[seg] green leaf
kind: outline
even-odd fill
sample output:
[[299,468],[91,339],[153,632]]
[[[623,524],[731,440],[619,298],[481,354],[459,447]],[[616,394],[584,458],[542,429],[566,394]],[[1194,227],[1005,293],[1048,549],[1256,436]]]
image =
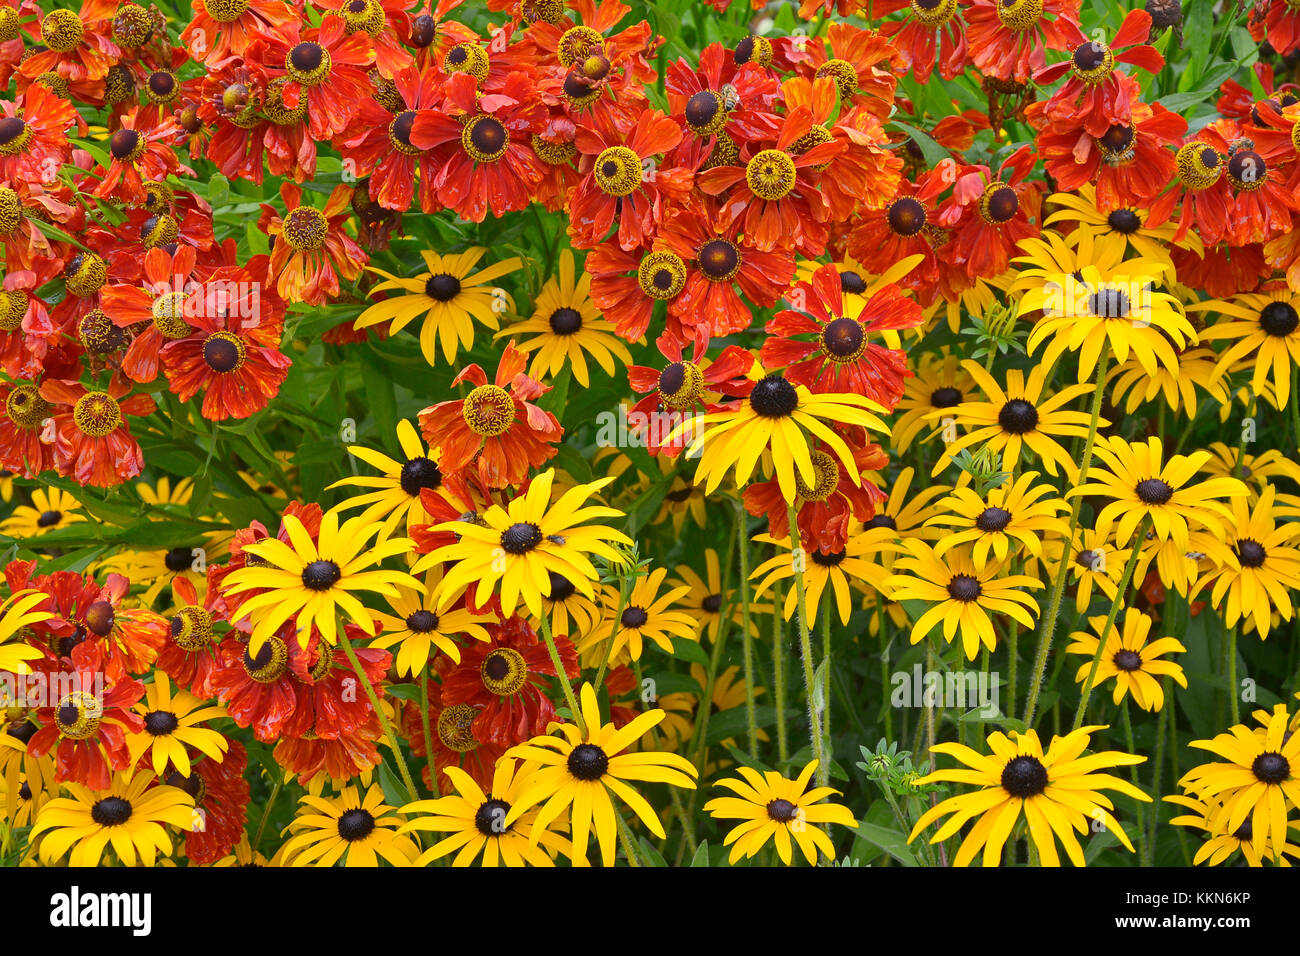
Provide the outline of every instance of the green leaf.
[[[710,720],[706,742],[710,747],[730,738],[743,738],[747,736],[747,723],[746,708],[741,706],[726,710],[714,715]],[[757,728],[767,728],[774,724],[776,717],[776,708],[771,706],[761,706],[756,708],[756,715],[755,719]]]
[[692,663],[696,663],[707,668],[709,663],[708,657],[698,642],[677,637],[671,638],[673,646],[673,657]]
[[708,853],[709,849],[709,845],[707,840],[702,842],[697,849],[690,863],[690,867],[706,867],[710,866]]
[[643,865],[655,868],[666,868],[668,864],[664,858],[654,846],[643,836],[639,840],[638,856]]
[[918,129],[895,119],[890,119],[890,123],[907,133],[917,145],[921,151],[927,165],[934,166],[945,159],[949,158],[949,152],[935,141],[932,137]]
[[410,701],[419,701],[420,694],[418,685],[410,683],[402,683],[389,685],[385,688],[388,693],[403,700]]
[[854,832],[866,842],[882,850],[906,867],[915,867],[919,865],[917,860],[907,842],[906,836],[898,831],[867,822],[861,822]]
[[207,193],[208,201],[214,210],[227,204],[230,197],[230,191],[229,180],[223,175],[215,172],[209,181]]

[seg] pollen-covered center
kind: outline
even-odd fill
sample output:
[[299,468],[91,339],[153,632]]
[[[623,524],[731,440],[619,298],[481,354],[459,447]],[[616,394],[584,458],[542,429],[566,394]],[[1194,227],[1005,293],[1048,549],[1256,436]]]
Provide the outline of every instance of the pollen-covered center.
[[331,70],[331,54],[319,44],[314,42],[300,42],[286,54],[285,67],[289,75],[293,80],[306,86],[318,86],[326,80]]
[[700,269],[708,280],[718,282],[730,280],[739,271],[742,260],[739,248],[728,240],[717,238],[705,242],[697,251],[697,261]]
[[436,726],[438,736],[443,745],[455,752],[464,753],[474,749],[478,743],[473,733],[472,725],[480,710],[468,704],[457,704],[443,709],[439,715]]
[[669,364],[661,373],[658,382],[658,390],[661,401],[667,408],[681,410],[693,407],[703,393],[703,373],[695,363],[682,361]]
[[170,634],[174,642],[185,651],[193,652],[202,650],[210,645],[213,635],[211,615],[203,608],[195,606],[188,606],[181,609],[170,619]]
[[152,324],[165,338],[172,340],[184,338],[190,334],[191,328],[184,319],[186,300],[185,293],[178,291],[171,291],[162,294],[155,298],[151,306]]
[[462,405],[462,418],[471,431],[483,437],[495,437],[508,431],[515,419],[515,408],[512,398],[506,390],[496,385],[487,384],[477,387],[467,396]]
[[301,205],[290,211],[283,221],[282,236],[294,250],[301,252],[317,251],[323,247],[328,233],[328,221],[321,211],[312,206]]
[[747,162],[745,174],[747,185],[756,196],[764,200],[775,201],[787,196],[796,184],[796,169],[793,159],[782,150],[764,149]]
[[13,388],[6,400],[6,414],[14,425],[25,430],[34,430],[40,427],[54,407],[40,395],[35,385],[20,385]]
[[1000,181],[995,181],[987,186],[982,195],[979,204],[979,212],[986,222],[993,225],[1005,224],[1014,218],[1019,209],[1019,199],[1012,187]]
[[597,186],[608,195],[620,197],[629,195],[639,188],[643,180],[643,169],[640,157],[631,149],[625,146],[611,146],[603,150],[596,158],[593,169],[593,173]]
[[674,298],[684,287],[686,279],[686,270],[684,261],[674,253],[667,251],[653,251],[644,256],[638,266],[637,273],[638,286],[644,294],[651,298],[662,301]]
[[927,222],[926,212],[923,204],[914,197],[901,197],[891,202],[886,208],[885,215],[889,227],[897,234],[904,237],[914,236],[921,232]]
[[304,587],[310,590],[321,592],[329,590],[341,579],[342,573],[337,563],[327,559],[318,559],[307,564],[302,571],[300,576]]
[[919,22],[928,26],[936,26],[947,22],[955,14],[957,7],[957,0],[911,0],[910,5],[913,15]]
[[776,418],[789,416],[797,408],[799,399],[796,387],[778,373],[771,373],[754,385],[750,395],[750,403],[755,413],[763,417]]
[[511,525],[501,532],[500,539],[501,546],[507,553],[515,555],[522,555],[534,549],[541,544],[543,537],[540,529],[536,524],[529,522],[520,522]]
[[264,641],[256,656],[251,656],[246,648],[243,658],[243,665],[246,673],[254,682],[266,684],[273,683],[286,673],[288,664],[287,647],[279,637],[271,636]]
[[1042,16],[1044,11],[1044,0],[997,0],[997,16],[1001,23],[1008,29],[1014,32],[1024,32],[1033,28]]
[[102,707],[93,695],[82,691],[74,691],[61,698],[56,706],[54,714],[56,727],[62,736],[74,740],[84,740],[95,736],[99,728],[102,715]]
[[414,121],[417,115],[412,109],[399,113],[388,125],[388,138],[391,145],[399,152],[405,155],[412,156],[419,155],[421,150],[411,144],[410,137]]
[[608,768],[608,758],[603,749],[595,744],[585,743],[574,747],[567,760],[567,766],[571,775],[579,780],[586,781],[595,781],[604,776]]
[[728,117],[721,95],[712,89],[708,89],[696,93],[689,98],[684,109],[685,120],[690,129],[700,136],[709,136],[723,129]]
[[495,162],[503,157],[509,148],[510,140],[509,132],[501,122],[493,116],[479,115],[472,118],[463,128],[461,136],[461,144],[466,153],[477,162],[487,163]]
[[821,345],[830,360],[838,364],[854,363],[863,353],[867,345],[865,332],[860,322],[846,317],[837,317],[824,326],[821,336]]
[[79,398],[74,405],[73,417],[76,427],[84,434],[93,438],[101,438],[110,434],[122,424],[123,420],[118,402],[106,392],[90,391]]
[[64,268],[64,275],[68,291],[77,297],[89,297],[99,290],[107,280],[107,266],[103,258],[93,252],[77,252]]
[[513,648],[499,647],[490,652],[484,659],[480,667],[480,674],[484,686],[490,693],[500,696],[508,696],[516,694],[525,684],[527,677],[527,664],[522,654]]
[[1001,775],[1001,785],[1011,796],[1026,799],[1042,793],[1049,783],[1047,770],[1038,758],[1030,755],[1021,755],[1008,762]]
[[1193,141],[1181,146],[1176,155],[1176,163],[1179,177],[1184,186],[1193,190],[1202,190],[1214,185],[1223,174],[1225,163],[1225,157],[1210,145],[1197,141]]
[[818,68],[815,75],[817,79],[831,77],[835,82],[842,100],[851,99],[859,90],[859,83],[857,71],[853,64],[841,58],[832,58]]
[[1101,83],[1114,71],[1114,55],[1106,43],[1094,40],[1081,45],[1074,50],[1071,59],[1071,66],[1073,74],[1084,82],[1090,85]]
[[839,481],[839,468],[834,459],[824,451],[813,451],[810,456],[815,478],[814,486],[808,487],[805,483],[799,470],[795,470],[795,486],[797,494],[806,501],[824,501],[837,489]]
[[1117,123],[1109,126],[1104,134],[1096,139],[1096,144],[1103,158],[1109,165],[1119,165],[1131,161],[1135,156],[1135,148],[1137,136],[1136,128],[1130,123]]
[[0,156],[13,156],[22,152],[30,141],[33,134],[22,118],[17,116],[11,116],[0,119]]
[[1231,184],[1240,191],[1253,191],[1262,187],[1267,180],[1268,167],[1264,159],[1256,150],[1249,148],[1236,148],[1231,152],[1227,165],[1227,175]]
[[246,357],[246,346],[237,336],[225,331],[218,331],[207,337],[203,345],[203,358],[205,363],[212,371],[222,374],[238,371],[244,364]]
[[51,50],[62,53],[70,52],[79,46],[84,38],[84,24],[76,12],[65,9],[51,11],[41,22],[41,39],[43,44]]
[[211,18],[219,23],[230,23],[239,18],[250,6],[251,0],[201,0],[203,7]]

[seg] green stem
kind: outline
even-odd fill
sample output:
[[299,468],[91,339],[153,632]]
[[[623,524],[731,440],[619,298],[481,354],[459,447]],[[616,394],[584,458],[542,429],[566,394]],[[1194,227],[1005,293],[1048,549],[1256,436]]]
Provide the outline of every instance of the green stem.
[[1151,521],[1149,515],[1143,518],[1135,533],[1129,558],[1109,611],[1106,622],[1099,635],[1098,646],[1092,660],[1072,726],[1072,730],[1077,730],[1082,724],[1093,688],[1102,655],[1111,631],[1115,625],[1120,607],[1126,602],[1127,590],[1140,555],[1141,546]]
[[775,704],[777,712],[776,723],[778,758],[781,763],[787,762],[789,755],[788,730],[785,717],[786,689],[786,665],[784,651],[784,636],[782,630],[782,597],[779,583],[773,586],[773,659]]
[[564,695],[572,716],[572,721],[578,728],[581,734],[586,735],[587,731],[575,694],[557,647],[551,633],[549,615],[543,614],[541,618],[542,634],[554,667],[562,685]]
[[1237,654],[1238,628],[1235,626],[1228,629],[1227,642],[1228,669],[1229,681],[1229,696],[1231,711],[1231,718],[1234,725],[1240,722],[1239,704],[1240,700],[1240,686],[1238,682]]
[[1161,805],[1161,774],[1164,754],[1165,738],[1165,726],[1169,716],[1169,712],[1173,705],[1170,689],[1171,678],[1167,675],[1162,678],[1162,691],[1164,696],[1157,723],[1156,749],[1154,757],[1153,778],[1151,790],[1153,801],[1151,810],[1152,816],[1147,847],[1147,853],[1142,865],[1149,866],[1153,864],[1159,830],[1159,809]]
[[261,843],[264,831],[274,805],[283,786],[282,773],[277,772],[276,780],[261,817],[257,831],[251,846],[252,853],[256,853]]
[[[1130,702],[1127,696],[1122,701],[1121,712],[1127,752],[1132,755],[1136,751],[1130,713]],[[1140,804],[1137,808],[1138,834],[1138,857],[1139,863],[1147,858],[1147,835],[1144,818],[1145,814],[1144,807]],[[1130,780],[1134,787],[1138,787],[1138,775],[1137,764],[1130,765]]]
[[[1024,721],[1027,726],[1032,727],[1047,661],[1057,622],[1070,565],[1070,556],[1081,513],[1083,496],[1077,494],[1072,505],[1070,522],[1050,600],[1048,614],[1042,623],[1031,675]],[[1095,386],[1091,404],[1089,429],[1082,460],[1075,485],[1079,487],[1085,484],[1090,470],[1095,446],[1110,352],[1108,345],[1104,343],[1098,356]]]
[[[824,693],[824,704],[821,718],[823,739],[829,743],[831,737],[831,710],[832,696],[830,683],[831,661],[831,631],[830,624],[832,605],[830,589],[828,588],[823,592],[822,607],[822,659],[827,677]],[[829,763],[824,768],[819,766],[817,776],[818,786],[827,786],[829,781]]]
[[634,837],[623,818],[621,813],[615,810],[615,816],[617,824],[619,839],[623,847],[629,866],[634,867],[640,867],[641,863],[638,858],[634,849],[635,845]]
[[751,755],[757,754],[757,722],[754,692],[755,688],[753,657],[753,643],[751,631],[747,519],[742,502],[737,500],[737,527],[740,569],[740,585],[742,605],[742,636],[743,660],[746,682],[746,712],[748,745]]
[[829,768],[824,751],[819,717],[814,698],[816,680],[812,660],[812,651],[808,625],[803,563],[805,559],[800,539],[794,505],[787,503],[787,511],[792,549],[791,557],[796,585],[800,644],[811,740],[814,756],[818,763],[816,775],[820,779],[824,771],[828,773]]
[[394,756],[410,801],[419,800],[419,792],[414,782],[401,751],[400,745],[380,705],[379,699],[369,679],[361,665],[346,633],[339,631],[338,638],[353,669],[361,683],[369,701],[381,725],[382,731]]
[[439,797],[439,792],[432,737],[428,691],[427,661],[425,668],[421,670],[420,681],[420,694],[423,737],[426,749],[426,764],[429,775],[429,787],[434,798]]
[[1018,662],[1018,647],[1019,623],[1011,619],[1009,623],[1009,630],[1007,639],[1009,659],[1007,694],[1009,695],[1006,707],[1003,709],[1003,713],[1009,716],[1014,715],[1016,694]]

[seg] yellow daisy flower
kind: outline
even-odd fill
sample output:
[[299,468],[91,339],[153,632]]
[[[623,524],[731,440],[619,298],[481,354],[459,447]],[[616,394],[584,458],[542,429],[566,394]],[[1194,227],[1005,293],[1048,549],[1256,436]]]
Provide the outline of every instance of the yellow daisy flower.
[[518,348],[525,353],[536,352],[528,372],[529,376],[540,380],[543,375],[554,377],[568,364],[576,381],[585,388],[590,386],[586,355],[590,355],[609,377],[615,375],[615,357],[626,368],[633,360],[625,344],[615,333],[615,326],[603,318],[589,296],[591,273],[585,273],[575,282],[574,256],[567,248],[560,255],[558,277],[550,279],[543,287],[535,302],[532,316],[497,333],[494,338],[510,335],[519,337]]
[[1087,865],[1076,833],[1089,834],[1093,823],[1099,821],[1132,853],[1133,845],[1112,814],[1115,805],[1101,791],[1112,790],[1149,803],[1151,798],[1119,776],[1095,771],[1145,762],[1146,757],[1108,750],[1084,756],[1093,733],[1106,727],[1087,725],[1064,736],[1054,736],[1045,753],[1036,731],[989,734],[987,740],[991,753],[987,755],[957,743],[939,743],[930,748],[932,753],[951,755],[968,769],[936,770],[917,780],[916,785],[945,782],[979,785],[980,790],[947,798],[922,814],[908,838],[909,844],[925,828],[947,814],[949,818],[931,838],[932,845],[956,834],[967,821],[979,818],[963,840],[952,865],[967,866],[981,850],[984,867],[1000,865],[1005,844],[1022,815],[1044,866],[1060,866],[1056,843],[1058,839],[1075,867]]
[[[1185,689],[1188,683],[1180,665],[1159,659],[1169,653],[1187,651],[1181,642],[1171,637],[1163,637],[1148,643],[1153,620],[1141,611],[1127,609],[1121,633],[1113,624],[1107,636],[1094,680],[1094,687],[1111,678],[1116,681],[1112,699],[1117,705],[1129,692],[1139,707],[1148,712],[1158,712],[1165,703],[1160,678],[1167,675]],[[1090,673],[1100,638],[1085,632],[1074,632],[1065,651],[1085,655],[1088,659],[1078,670],[1076,678],[1077,683],[1084,683]],[[1089,618],[1088,623],[1099,636],[1107,620],[1105,615]]]
[[792,843],[796,844],[809,864],[816,866],[818,855],[835,860],[834,846],[829,837],[816,825],[833,823],[853,827],[856,821],[851,811],[843,805],[820,802],[840,792],[829,787],[807,788],[818,765],[815,760],[805,766],[797,778],[791,781],[773,770],[761,774],[751,768],[740,766],[736,769],[743,779],[728,778],[717,781],[715,785],[732,790],[738,796],[716,798],[705,804],[704,809],[717,819],[736,819],[744,821],[729,831],[724,840],[724,846],[734,845],[728,860],[732,865],[742,857],[752,858],[772,839],[775,843],[780,858],[787,867],[792,861]]
[[419,316],[423,318],[419,339],[422,352],[430,366],[437,366],[437,345],[441,346],[443,356],[448,364],[454,364],[459,346],[467,351],[473,347],[475,319],[495,331],[499,328],[500,315],[514,307],[508,295],[490,283],[523,267],[519,257],[511,257],[475,272],[475,267],[488,249],[475,246],[462,253],[443,256],[430,251],[421,252],[428,271],[410,278],[400,278],[374,267],[366,267],[386,279],[373,287],[372,292],[391,291],[398,293],[370,306],[353,323],[357,331],[388,321],[388,335],[394,336]]

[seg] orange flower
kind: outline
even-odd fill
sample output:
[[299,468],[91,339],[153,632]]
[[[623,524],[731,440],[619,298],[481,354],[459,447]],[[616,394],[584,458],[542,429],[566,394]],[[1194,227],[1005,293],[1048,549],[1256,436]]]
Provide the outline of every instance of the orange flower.
[[350,215],[351,187],[341,184],[333,190],[323,210],[302,202],[303,190],[295,184],[286,182],[281,185],[280,193],[286,207],[285,217],[280,217],[271,206],[264,204],[260,227],[277,240],[271,254],[271,272],[277,276],[276,290],[285,301],[322,305],[340,292],[339,277],[351,281],[360,275],[369,258],[359,244],[344,230]]

